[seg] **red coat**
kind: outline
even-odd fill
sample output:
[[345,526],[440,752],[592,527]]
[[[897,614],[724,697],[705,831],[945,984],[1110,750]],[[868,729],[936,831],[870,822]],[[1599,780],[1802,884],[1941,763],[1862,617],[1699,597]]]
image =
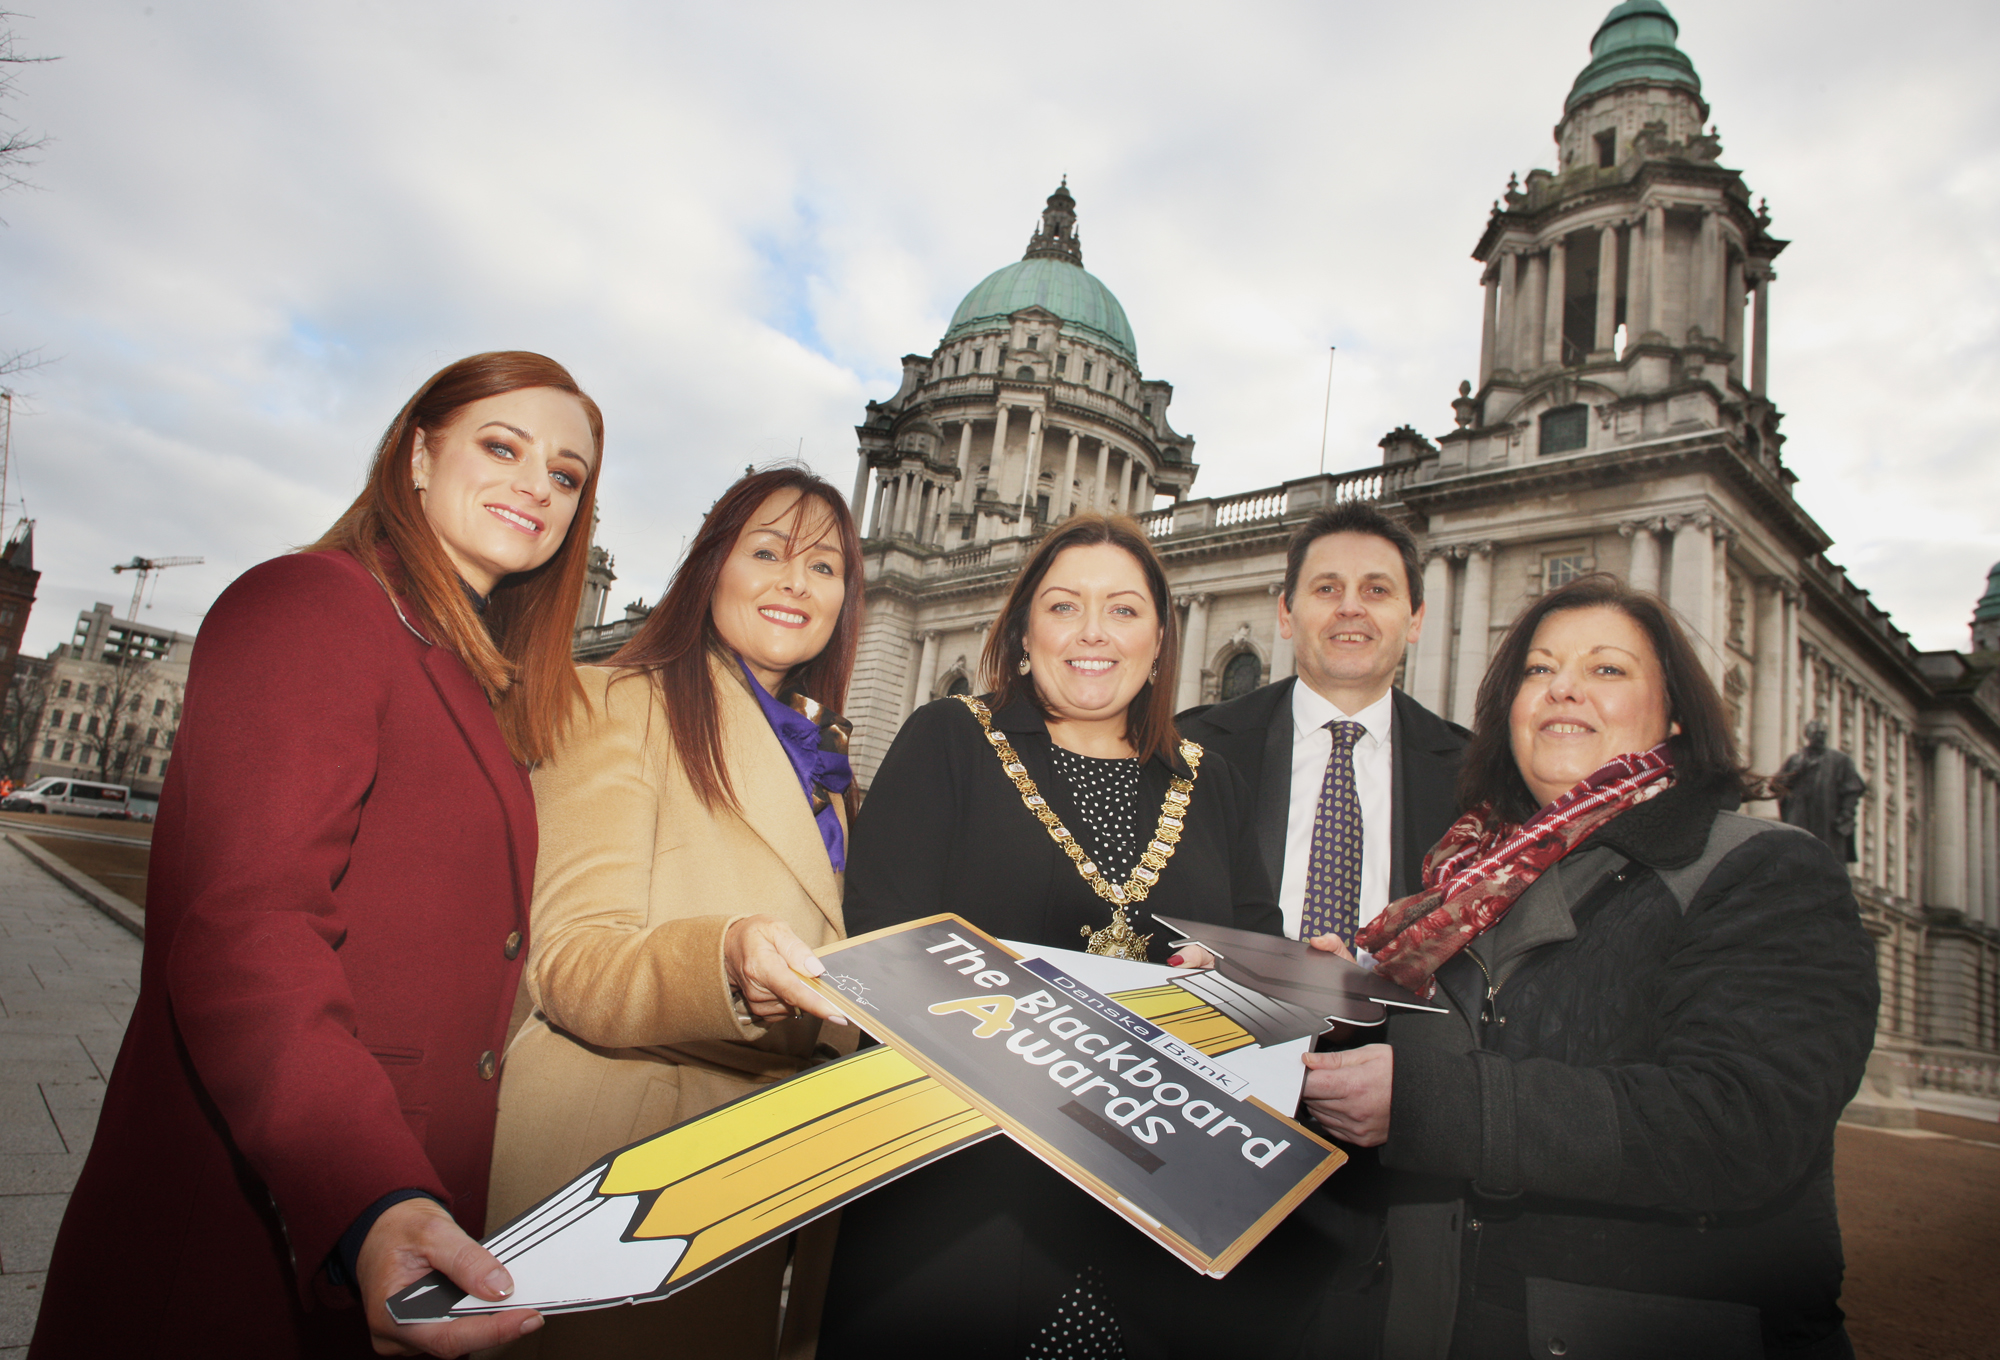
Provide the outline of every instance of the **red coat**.
[[108,1087],[94,1143],[57,1237],[32,1356],[368,1355],[360,1311],[315,1275],[348,1225],[380,1196],[408,1187],[437,1194],[475,1238],[483,1229],[500,1055],[524,956],[537,833],[527,773],[513,761],[483,692],[452,652],[426,643],[361,566],[345,554],[304,553],[267,562],[241,577],[217,601],[200,630],[153,843],[141,991]]

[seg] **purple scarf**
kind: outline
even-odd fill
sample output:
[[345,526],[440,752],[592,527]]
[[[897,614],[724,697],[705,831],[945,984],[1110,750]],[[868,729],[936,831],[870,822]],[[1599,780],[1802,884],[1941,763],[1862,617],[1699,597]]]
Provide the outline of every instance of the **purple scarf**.
[[852,784],[852,773],[846,750],[852,724],[828,708],[792,689],[781,699],[772,697],[738,658],[747,682],[800,782],[835,872],[845,871],[844,831],[832,802],[833,795],[844,793]]

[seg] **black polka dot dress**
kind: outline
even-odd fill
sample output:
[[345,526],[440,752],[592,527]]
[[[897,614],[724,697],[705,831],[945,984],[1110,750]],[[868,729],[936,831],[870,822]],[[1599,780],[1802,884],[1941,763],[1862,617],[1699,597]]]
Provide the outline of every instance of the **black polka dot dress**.
[[[1054,773],[1065,785],[1077,814],[1076,836],[1105,877],[1116,884],[1127,881],[1143,850],[1144,841],[1139,825],[1141,761],[1136,758],[1101,758],[1082,755],[1051,745]],[[1056,1312],[1025,1351],[1029,1360],[1121,1360],[1125,1353],[1114,1305],[1096,1265],[1080,1270],[1075,1285],[1058,1300]]]

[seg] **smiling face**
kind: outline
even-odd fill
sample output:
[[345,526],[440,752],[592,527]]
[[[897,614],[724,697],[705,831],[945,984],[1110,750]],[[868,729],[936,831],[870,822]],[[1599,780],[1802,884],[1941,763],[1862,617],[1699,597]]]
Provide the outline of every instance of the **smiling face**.
[[598,455],[584,406],[570,393],[540,387],[522,389],[471,402],[437,430],[417,430],[411,467],[426,518],[459,575],[479,594],[488,596],[503,577],[531,570],[547,562],[562,544]]
[[1025,641],[1035,691],[1047,713],[1052,737],[1067,747],[1088,754],[1131,754],[1124,737],[1127,710],[1147,680],[1161,648],[1162,624],[1140,563],[1115,544],[1099,543],[1066,548],[1055,557],[1030,602]]
[[1311,689],[1349,715],[1360,712],[1386,693],[1408,646],[1420,636],[1424,607],[1413,608],[1403,558],[1394,544],[1373,534],[1348,531],[1324,535],[1309,545],[1292,602],[1279,601],[1280,634],[1294,640],[1296,672]]
[[1615,757],[1650,750],[1679,728],[1670,724],[1664,673],[1652,643],[1638,623],[1617,608],[1598,606],[1556,612],[1543,619],[1536,630],[1510,713],[1511,748],[1522,777],[1538,803],[1545,806]]
[[833,513],[815,498],[801,508],[802,493],[788,488],[775,491],[753,512],[723,564],[711,606],[711,616],[722,641],[738,655],[763,687],[775,696],[790,669],[814,659],[828,646],[845,600],[844,559]]

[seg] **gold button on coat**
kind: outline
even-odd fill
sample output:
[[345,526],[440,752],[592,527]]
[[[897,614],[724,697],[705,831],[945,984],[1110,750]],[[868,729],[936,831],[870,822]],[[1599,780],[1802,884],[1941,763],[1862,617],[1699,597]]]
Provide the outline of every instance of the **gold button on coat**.
[[492,1050],[482,1052],[477,1061],[476,1069],[480,1078],[487,1081],[493,1080],[497,1067],[496,1056]]
[[511,961],[517,958],[520,952],[522,943],[521,932],[515,931],[509,933],[505,940],[503,952],[506,959]]

